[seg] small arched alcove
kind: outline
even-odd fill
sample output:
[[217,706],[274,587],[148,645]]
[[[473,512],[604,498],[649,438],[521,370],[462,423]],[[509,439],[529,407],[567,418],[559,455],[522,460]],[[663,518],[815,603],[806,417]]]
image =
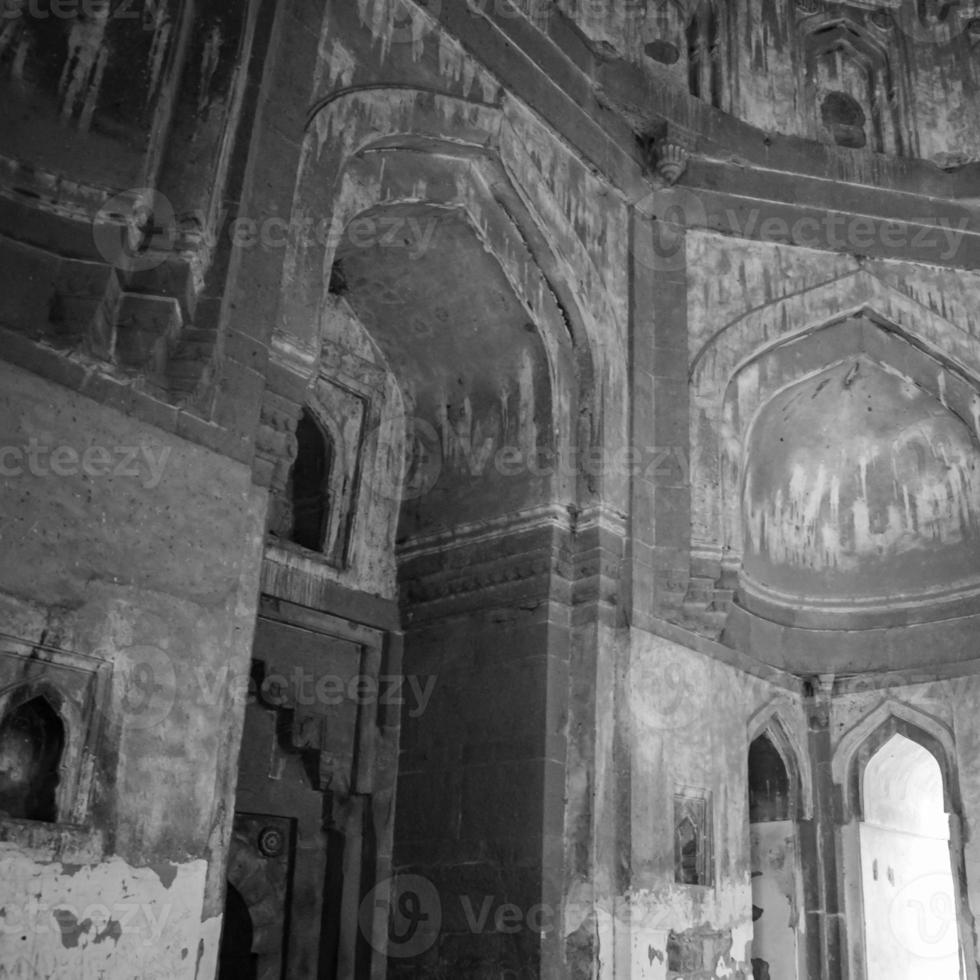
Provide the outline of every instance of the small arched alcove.
[[66,740],[65,728],[57,712],[44,696],[36,696],[12,708],[0,722],[0,814],[13,818],[55,823],[58,818],[57,790],[60,777],[60,767]]

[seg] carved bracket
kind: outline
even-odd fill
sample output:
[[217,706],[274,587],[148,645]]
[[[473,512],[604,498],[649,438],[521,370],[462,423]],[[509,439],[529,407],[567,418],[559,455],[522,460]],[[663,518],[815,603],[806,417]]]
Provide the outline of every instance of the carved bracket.
[[672,124],[667,124],[660,131],[646,135],[641,140],[654,186],[658,189],[675,185],[685,172],[695,143],[695,135]]

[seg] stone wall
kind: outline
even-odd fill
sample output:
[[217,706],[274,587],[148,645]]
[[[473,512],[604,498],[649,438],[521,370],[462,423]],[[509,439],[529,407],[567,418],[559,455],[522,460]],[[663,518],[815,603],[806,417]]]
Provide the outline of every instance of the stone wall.
[[74,652],[103,677],[90,689],[91,729],[91,782],[78,786],[74,812],[62,812],[55,824],[4,822],[4,961],[29,963],[51,975],[122,975],[137,962],[152,974],[188,976],[213,967],[220,930],[221,870],[232,805],[233,780],[226,760],[237,752],[244,709],[243,691],[254,624],[265,493],[253,487],[249,469],[10,366],[3,365],[3,598],[5,643],[12,646],[4,687],[61,685],[56,666],[42,666],[61,651]]

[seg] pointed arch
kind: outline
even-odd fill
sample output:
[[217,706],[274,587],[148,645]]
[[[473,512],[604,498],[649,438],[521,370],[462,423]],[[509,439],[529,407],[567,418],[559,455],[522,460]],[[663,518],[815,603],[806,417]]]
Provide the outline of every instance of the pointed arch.
[[795,794],[792,809],[794,818],[808,820],[813,818],[813,791],[809,757],[796,729],[787,719],[795,714],[802,718],[802,707],[778,700],[763,707],[750,720],[747,727],[749,745],[762,736],[767,737],[781,757]]
[[781,338],[741,360],[725,387],[720,415],[724,423],[719,451],[722,510],[722,546],[733,563],[741,559],[743,520],[740,504],[748,447],[753,427],[771,400],[809,378],[826,372],[850,359],[866,362],[891,374],[897,373],[917,385],[980,439],[977,422],[980,417],[980,379],[971,375],[903,327],[865,307],[855,316],[833,319],[813,329]]
[[61,775],[60,769],[67,735],[62,719],[45,696],[39,695],[24,701],[8,710],[0,719],[0,753],[5,763],[0,771],[0,810],[16,818],[49,823],[57,823],[59,812],[57,791]]
[[61,823],[78,823],[83,819],[87,801],[87,785],[91,775],[92,761],[84,749],[87,733],[81,712],[75,702],[49,681],[43,678],[29,680],[20,680],[0,690],[0,725],[21,707],[36,699],[42,700],[60,721],[63,739],[57,765],[57,782],[55,788],[55,821]]
[[283,911],[276,887],[269,876],[269,864],[242,834],[235,833],[229,845],[226,878],[245,900],[252,923],[253,935],[251,951],[259,956],[260,976],[262,967],[278,963],[282,955]]
[[[966,311],[950,301],[939,311],[860,267],[810,288],[749,311],[716,328],[712,334],[697,339],[690,366],[691,419],[692,555],[735,572],[739,565],[740,519],[736,492],[739,474],[734,461],[741,459],[745,411],[733,418],[732,408],[747,391],[755,408],[761,401],[753,391],[762,360],[782,348],[813,339],[815,351],[827,330],[836,332],[832,347],[835,353],[862,350],[904,371],[909,360],[916,365],[915,380],[932,390],[974,429],[980,397],[980,342],[969,330]],[[940,389],[949,382],[958,392],[953,401]],[[867,325],[856,333],[848,325],[857,322]],[[812,365],[821,361],[815,354]]]
[[[507,118],[485,85],[489,100],[467,100],[403,86],[395,89],[382,117],[377,112],[378,98],[386,89],[350,87],[315,103],[309,114],[306,140],[294,197],[294,210],[331,216],[325,234],[295,236],[287,245],[279,321],[271,342],[275,359],[292,373],[308,381],[317,370],[328,300],[326,287],[337,249],[347,228],[358,216],[407,205],[445,209],[464,216],[488,253],[494,257],[537,326],[546,349],[554,402],[568,407],[556,416],[562,446],[574,446],[586,454],[597,439],[618,446],[623,435],[603,432],[607,422],[599,398],[620,398],[618,385],[597,385],[601,370],[598,337],[620,318],[605,290],[606,264],[599,262],[577,230],[570,236],[546,236],[536,210],[543,186],[524,187],[507,159],[526,150],[513,131],[517,121]],[[603,490],[599,481],[580,479],[571,484],[566,466],[558,474],[579,505],[591,505]],[[568,262],[591,271],[576,287],[566,273]],[[426,179],[419,181],[419,160],[425,161]],[[626,492],[615,482],[614,492]]]
[[863,819],[863,772],[870,758],[895,734],[900,734],[919,744],[933,755],[939,765],[943,780],[944,804],[947,812],[958,815],[961,811],[961,799],[955,764],[955,744],[952,731],[944,722],[917,708],[894,700],[887,700],[869,713],[845,733],[838,743],[832,758],[832,772],[834,781],[841,786],[845,820]]

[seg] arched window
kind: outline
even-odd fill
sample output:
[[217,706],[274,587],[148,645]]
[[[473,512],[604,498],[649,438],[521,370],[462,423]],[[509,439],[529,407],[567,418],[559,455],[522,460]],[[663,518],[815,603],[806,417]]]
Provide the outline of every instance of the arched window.
[[21,819],[51,822],[57,821],[56,791],[59,779],[59,768],[65,743],[65,732],[62,720],[44,697],[36,697],[15,707],[0,723],[0,815]]
[[329,480],[333,454],[331,441],[311,413],[304,409],[296,430],[297,454],[288,479],[287,492],[291,506],[292,520],[289,536],[292,541],[308,549],[318,551],[323,548],[327,514],[329,509]]

